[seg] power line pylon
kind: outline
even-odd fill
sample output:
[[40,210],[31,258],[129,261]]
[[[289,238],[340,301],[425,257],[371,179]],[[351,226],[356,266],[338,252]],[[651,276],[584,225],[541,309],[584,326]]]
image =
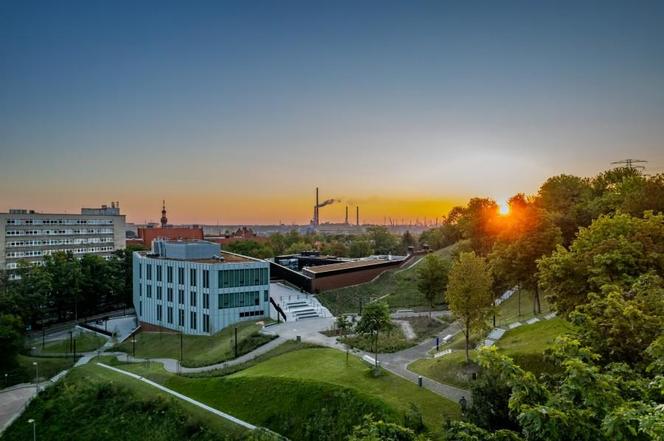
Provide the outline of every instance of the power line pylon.
[[643,160],[635,159],[628,158],[623,160],[617,161],[612,162],[611,164],[617,165],[618,164],[624,164],[623,166],[630,169],[635,169],[644,170],[646,166],[640,165],[633,165],[636,163],[645,163],[649,162],[647,160]]

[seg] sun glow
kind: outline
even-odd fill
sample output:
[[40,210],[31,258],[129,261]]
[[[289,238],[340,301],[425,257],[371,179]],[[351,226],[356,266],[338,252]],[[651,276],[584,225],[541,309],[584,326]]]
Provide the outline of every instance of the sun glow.
[[499,204],[498,211],[500,215],[505,216],[509,214],[510,210],[509,203],[506,201],[500,201]]

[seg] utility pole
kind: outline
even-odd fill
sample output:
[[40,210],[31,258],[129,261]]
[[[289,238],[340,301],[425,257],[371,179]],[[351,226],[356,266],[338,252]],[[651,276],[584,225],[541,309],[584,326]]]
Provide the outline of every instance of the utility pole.
[[238,344],[237,331],[237,327],[235,327],[234,329],[234,333],[235,339],[234,337],[235,343],[235,358],[239,357],[238,356]]

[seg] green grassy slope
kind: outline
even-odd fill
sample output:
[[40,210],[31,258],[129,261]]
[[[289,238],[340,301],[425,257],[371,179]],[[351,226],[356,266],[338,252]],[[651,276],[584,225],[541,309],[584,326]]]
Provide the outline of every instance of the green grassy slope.
[[[374,280],[363,284],[327,291],[317,295],[322,304],[328,308],[334,314],[359,311],[360,300],[364,305],[371,300],[381,298],[387,302],[392,309],[405,308],[427,309],[428,305],[424,297],[417,289],[417,265],[407,269],[398,269],[387,271]],[[451,258],[455,245],[434,252],[444,258]],[[441,307],[443,303],[439,303],[436,307]]]
[[24,414],[12,424],[3,435],[2,440],[21,440],[32,439],[32,427],[27,421],[32,418],[36,420],[37,439],[54,440],[74,439],[79,440],[152,440],[161,441],[183,439],[199,441],[237,439],[244,434],[246,430],[206,411],[172,397],[139,381],[92,364],[74,369],[58,384],[48,389],[32,402]]
[[7,373],[7,386],[11,386],[16,384],[34,382],[36,375],[36,369],[32,362],[38,362],[39,376],[40,381],[44,381],[54,376],[64,370],[71,368],[77,360],[71,357],[35,357],[23,355],[17,355],[17,365],[13,368],[1,373],[2,377],[0,379],[2,387],[5,387],[5,381],[4,374]]
[[[208,365],[217,363],[234,358],[234,327],[228,327],[213,336],[183,336],[183,366],[191,367]],[[168,333],[153,333],[141,332],[136,337],[136,357],[180,359],[180,335]],[[253,322],[246,322],[238,325],[238,349],[239,355],[249,352],[257,347],[270,341],[273,337],[257,334],[261,327]],[[132,354],[132,341],[128,339],[114,349]]]
[[[102,346],[107,340],[107,339],[99,335],[88,332],[83,332],[74,337],[77,353],[93,351]],[[38,353],[57,353],[62,354],[71,352],[70,342],[69,337],[65,339],[56,341],[46,342],[42,349],[40,338],[35,340],[32,343]]]
[[[547,321],[541,321],[531,325],[525,325],[506,332],[500,340],[496,343],[496,347],[507,355],[513,358],[518,365],[537,374],[550,371],[553,367],[546,363],[543,356],[545,350],[551,346],[557,336],[572,332],[573,328],[569,323],[559,318],[555,318]],[[478,370],[472,366],[465,366],[465,352],[460,350],[436,359],[425,359],[419,360],[409,365],[409,369],[440,382],[466,388],[470,385],[472,373]],[[473,360],[476,352],[471,351],[470,355]]]

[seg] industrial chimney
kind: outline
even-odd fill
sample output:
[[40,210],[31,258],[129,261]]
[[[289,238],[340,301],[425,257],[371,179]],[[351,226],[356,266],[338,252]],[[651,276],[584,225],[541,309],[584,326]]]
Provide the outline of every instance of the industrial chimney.
[[349,223],[349,212],[348,207],[346,204],[345,211],[345,224],[348,225]]
[[356,225],[358,226],[360,225],[359,214],[359,206],[357,206],[356,209]]

